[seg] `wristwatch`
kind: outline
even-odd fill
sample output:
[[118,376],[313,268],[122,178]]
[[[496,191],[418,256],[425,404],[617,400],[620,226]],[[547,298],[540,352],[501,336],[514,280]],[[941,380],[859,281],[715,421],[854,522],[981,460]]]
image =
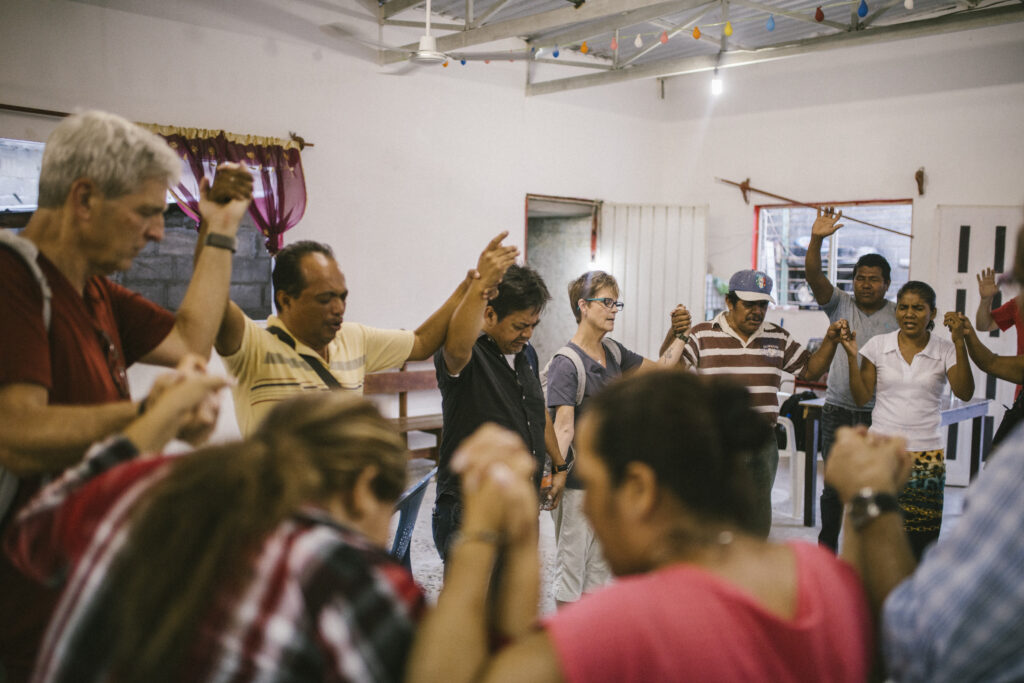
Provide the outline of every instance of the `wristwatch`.
[[205,245],[217,248],[225,249],[235,253],[237,246],[237,238],[217,233],[208,233],[204,241]]
[[891,493],[877,492],[868,486],[859,491],[855,497],[848,503],[847,507],[852,525],[858,531],[863,529],[869,524],[883,514],[891,512],[898,512],[900,508],[897,497]]
[[569,471],[570,465],[568,461],[567,461],[560,465],[556,465],[552,462],[552,471],[555,473],[560,473]]

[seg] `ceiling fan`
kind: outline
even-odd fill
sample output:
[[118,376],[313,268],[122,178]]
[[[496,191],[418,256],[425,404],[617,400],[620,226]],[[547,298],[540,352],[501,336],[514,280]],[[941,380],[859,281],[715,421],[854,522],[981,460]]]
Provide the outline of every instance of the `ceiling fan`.
[[407,60],[406,64],[387,73],[396,75],[405,73],[418,66],[425,66],[443,64],[449,61],[476,61],[507,60],[512,61],[529,59],[531,55],[528,50],[514,50],[483,52],[460,52],[446,53],[438,51],[436,37],[431,34],[431,0],[426,0],[425,17],[425,33],[419,39],[417,49],[413,50],[365,40],[354,33],[344,25],[338,22],[319,26],[321,30],[329,35],[355,42],[375,50],[403,54]]

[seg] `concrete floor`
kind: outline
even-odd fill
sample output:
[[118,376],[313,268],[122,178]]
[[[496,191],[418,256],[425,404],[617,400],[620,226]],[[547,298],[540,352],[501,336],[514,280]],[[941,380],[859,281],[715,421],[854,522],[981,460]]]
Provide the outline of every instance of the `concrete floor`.
[[[435,494],[434,482],[431,482],[424,497],[416,523],[412,543],[412,563],[414,576],[417,582],[425,591],[430,602],[435,603],[443,582],[443,566],[433,544],[431,526],[431,512]],[[799,520],[791,516],[790,485],[791,481],[788,458],[783,458],[780,463],[772,495],[773,511],[773,523],[770,538],[777,541],[802,540],[816,543],[820,528],[820,518],[815,527],[804,527],[801,514]],[[540,515],[540,553],[542,565],[541,614],[551,613],[555,607],[550,588],[553,572],[555,542],[553,524],[549,513],[543,511]],[[943,519],[943,531],[947,531],[954,526],[962,511],[964,487],[947,487]],[[823,485],[821,465],[819,461],[816,503]]]

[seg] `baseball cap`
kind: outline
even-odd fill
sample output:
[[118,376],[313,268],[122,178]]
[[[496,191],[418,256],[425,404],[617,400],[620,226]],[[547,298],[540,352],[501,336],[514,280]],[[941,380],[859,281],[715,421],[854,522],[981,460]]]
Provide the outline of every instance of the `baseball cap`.
[[775,300],[771,295],[773,284],[772,278],[762,271],[756,270],[741,270],[732,275],[729,282],[729,290],[735,293],[738,298],[747,301],[767,301],[774,304]]

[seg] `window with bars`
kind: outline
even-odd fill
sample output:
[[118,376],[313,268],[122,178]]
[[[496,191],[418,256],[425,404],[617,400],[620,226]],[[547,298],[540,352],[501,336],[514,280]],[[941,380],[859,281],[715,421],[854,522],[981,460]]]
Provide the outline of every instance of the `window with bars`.
[[[823,243],[821,255],[822,269],[830,281],[843,290],[851,291],[854,265],[863,254],[879,253],[887,259],[891,267],[890,299],[909,278],[912,214],[912,203],[908,200],[885,202],[849,202],[835,206],[844,213],[843,227]],[[774,293],[779,304],[811,309],[819,308],[805,278],[805,258],[817,210],[801,206],[776,206],[757,206],[757,267],[771,275],[775,282]],[[899,234],[846,220],[847,215],[903,233]]]

